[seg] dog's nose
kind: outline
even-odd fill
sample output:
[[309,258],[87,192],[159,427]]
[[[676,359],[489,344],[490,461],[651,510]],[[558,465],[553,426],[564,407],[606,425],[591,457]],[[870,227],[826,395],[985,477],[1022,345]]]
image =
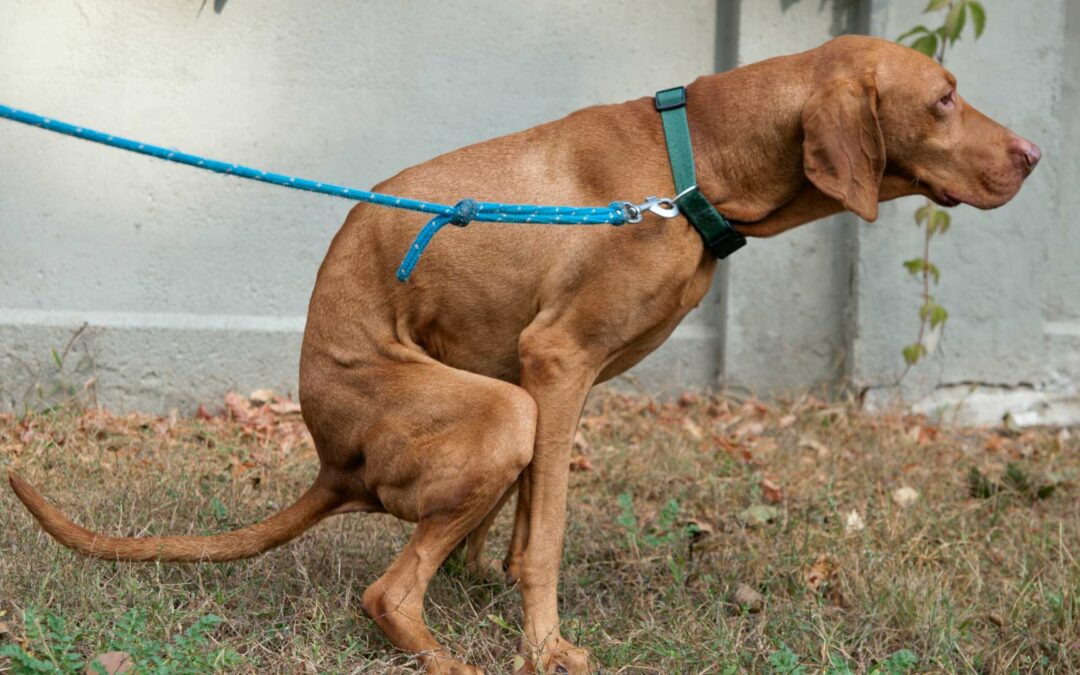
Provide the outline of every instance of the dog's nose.
[[1025,172],[1029,173],[1033,170],[1040,160],[1042,155],[1040,148],[1034,143],[1019,137],[1015,137],[1010,144],[1010,150],[1018,160],[1018,163]]

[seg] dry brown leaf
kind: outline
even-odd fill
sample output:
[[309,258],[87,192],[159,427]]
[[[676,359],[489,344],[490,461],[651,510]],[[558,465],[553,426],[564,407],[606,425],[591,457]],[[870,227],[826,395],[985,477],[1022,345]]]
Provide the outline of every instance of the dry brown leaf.
[[735,604],[743,608],[750,613],[755,613],[760,611],[764,608],[765,600],[764,596],[752,587],[744,583],[740,583],[735,590],[733,594],[733,600]]
[[693,539],[698,540],[712,535],[715,533],[715,529],[712,524],[704,520],[698,519],[690,519],[685,523],[688,527],[693,528]]
[[301,412],[300,404],[289,399],[278,398],[273,402],[268,405],[269,410],[275,414],[282,415],[297,414]]
[[573,442],[573,448],[579,451],[584,451],[589,448],[589,444],[583,433],[579,429],[575,434]]
[[760,482],[762,493],[766,501],[773,504],[783,501],[784,497],[783,489],[777,484],[767,478],[762,478]]
[[701,441],[704,436],[704,434],[700,426],[695,423],[691,418],[683,418],[682,427],[693,439]]
[[892,494],[892,501],[902,508],[906,508],[912,505],[918,500],[920,496],[919,492],[912,488],[907,486],[903,486],[895,490]]
[[570,460],[569,465],[570,471],[590,471],[593,469],[593,465],[590,459],[582,455],[575,455]]
[[913,443],[918,443],[922,433],[922,429],[920,425],[914,425],[906,430],[905,434],[905,438],[909,441]]
[[248,401],[234,392],[228,392],[224,398],[224,403],[226,411],[226,418],[242,422],[249,420],[252,414],[252,408]]
[[853,509],[845,515],[845,533],[850,534],[862,531],[865,527],[865,523],[861,515],[857,510]]
[[804,571],[803,578],[808,588],[815,593],[822,591],[826,586],[836,578],[839,568],[833,557],[827,554],[821,554],[811,566]]
[[249,394],[249,400],[256,405],[261,405],[272,401],[276,396],[275,392],[270,389],[257,389]]
[[831,454],[831,450],[825,445],[819,441],[809,436],[804,436],[800,438],[799,443],[800,447],[806,447],[815,451],[819,459],[825,459]]
[[[131,655],[125,652],[116,651],[105,653],[95,657],[93,661],[101,665],[107,675],[113,675],[130,671],[133,667]],[[101,672],[100,670],[88,665],[84,672],[88,675],[94,675]]]
[[789,414],[780,418],[778,424],[779,428],[786,428],[792,426],[797,420],[797,415]]
[[753,421],[747,421],[737,427],[733,435],[738,439],[750,436],[760,436],[764,431],[764,426],[761,422]]

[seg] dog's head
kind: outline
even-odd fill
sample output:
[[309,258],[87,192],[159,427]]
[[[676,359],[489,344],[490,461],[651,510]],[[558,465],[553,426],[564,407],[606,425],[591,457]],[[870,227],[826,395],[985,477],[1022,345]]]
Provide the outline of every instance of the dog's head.
[[807,178],[823,193],[841,202],[847,209],[869,221],[876,219],[883,177],[893,176],[913,182],[913,190],[946,207],[964,203],[985,209],[998,207],[1013,198],[1042,155],[1037,145],[1022,138],[980,113],[958,94],[955,77],[935,61],[914,50],[884,41],[855,37],[838,38],[823,46],[812,92],[802,110],[804,167]]

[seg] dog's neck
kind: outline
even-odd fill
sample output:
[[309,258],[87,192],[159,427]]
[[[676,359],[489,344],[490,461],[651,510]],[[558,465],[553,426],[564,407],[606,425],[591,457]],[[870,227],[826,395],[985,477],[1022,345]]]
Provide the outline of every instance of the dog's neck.
[[[845,210],[841,203],[825,195],[810,183],[804,174],[802,147],[802,110],[814,87],[811,77],[792,84],[790,78],[780,77],[779,71],[794,68],[813,70],[812,52],[772,59],[726,72],[699,78],[688,86],[687,111],[697,162],[699,188],[721,213],[728,217],[739,232],[747,236],[766,237]],[[881,186],[880,201],[916,193],[910,181],[887,175]],[[788,86],[778,87],[776,83],[787,81]]]

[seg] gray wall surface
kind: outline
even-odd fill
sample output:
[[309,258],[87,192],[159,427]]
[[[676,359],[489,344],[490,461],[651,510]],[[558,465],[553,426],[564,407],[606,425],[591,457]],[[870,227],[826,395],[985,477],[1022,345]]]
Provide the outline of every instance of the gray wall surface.
[[[6,20],[0,27],[0,102],[131,137],[272,170],[363,188],[443,151],[547,121],[589,104],[630,99],[710,72],[816,46],[836,34],[862,31],[891,39],[918,22],[924,3],[881,0],[684,0],[659,6],[645,0],[498,2],[293,1],[144,3],[0,0]],[[937,296],[952,314],[938,350],[906,378],[902,389],[889,386],[903,369],[900,348],[915,337],[918,288],[900,265],[920,251],[919,234],[911,222],[917,197],[884,205],[877,224],[839,215],[769,240],[755,241],[722,267],[707,301],[631,376],[651,392],[717,385],[765,394],[852,383],[884,398],[899,393],[914,401],[962,384],[1074,393],[1080,367],[1080,233],[1071,218],[1080,208],[1080,119],[1080,0],[985,1],[990,21],[981,41],[963,39],[947,57],[965,98],[1042,146],[1046,157],[1016,201],[992,213],[956,208],[953,228],[934,248],[943,275]],[[62,387],[90,387],[109,408],[163,410],[216,401],[226,390],[268,387],[294,392],[303,316],[317,266],[351,203],[212,175],[0,121],[0,406],[17,407]]]

